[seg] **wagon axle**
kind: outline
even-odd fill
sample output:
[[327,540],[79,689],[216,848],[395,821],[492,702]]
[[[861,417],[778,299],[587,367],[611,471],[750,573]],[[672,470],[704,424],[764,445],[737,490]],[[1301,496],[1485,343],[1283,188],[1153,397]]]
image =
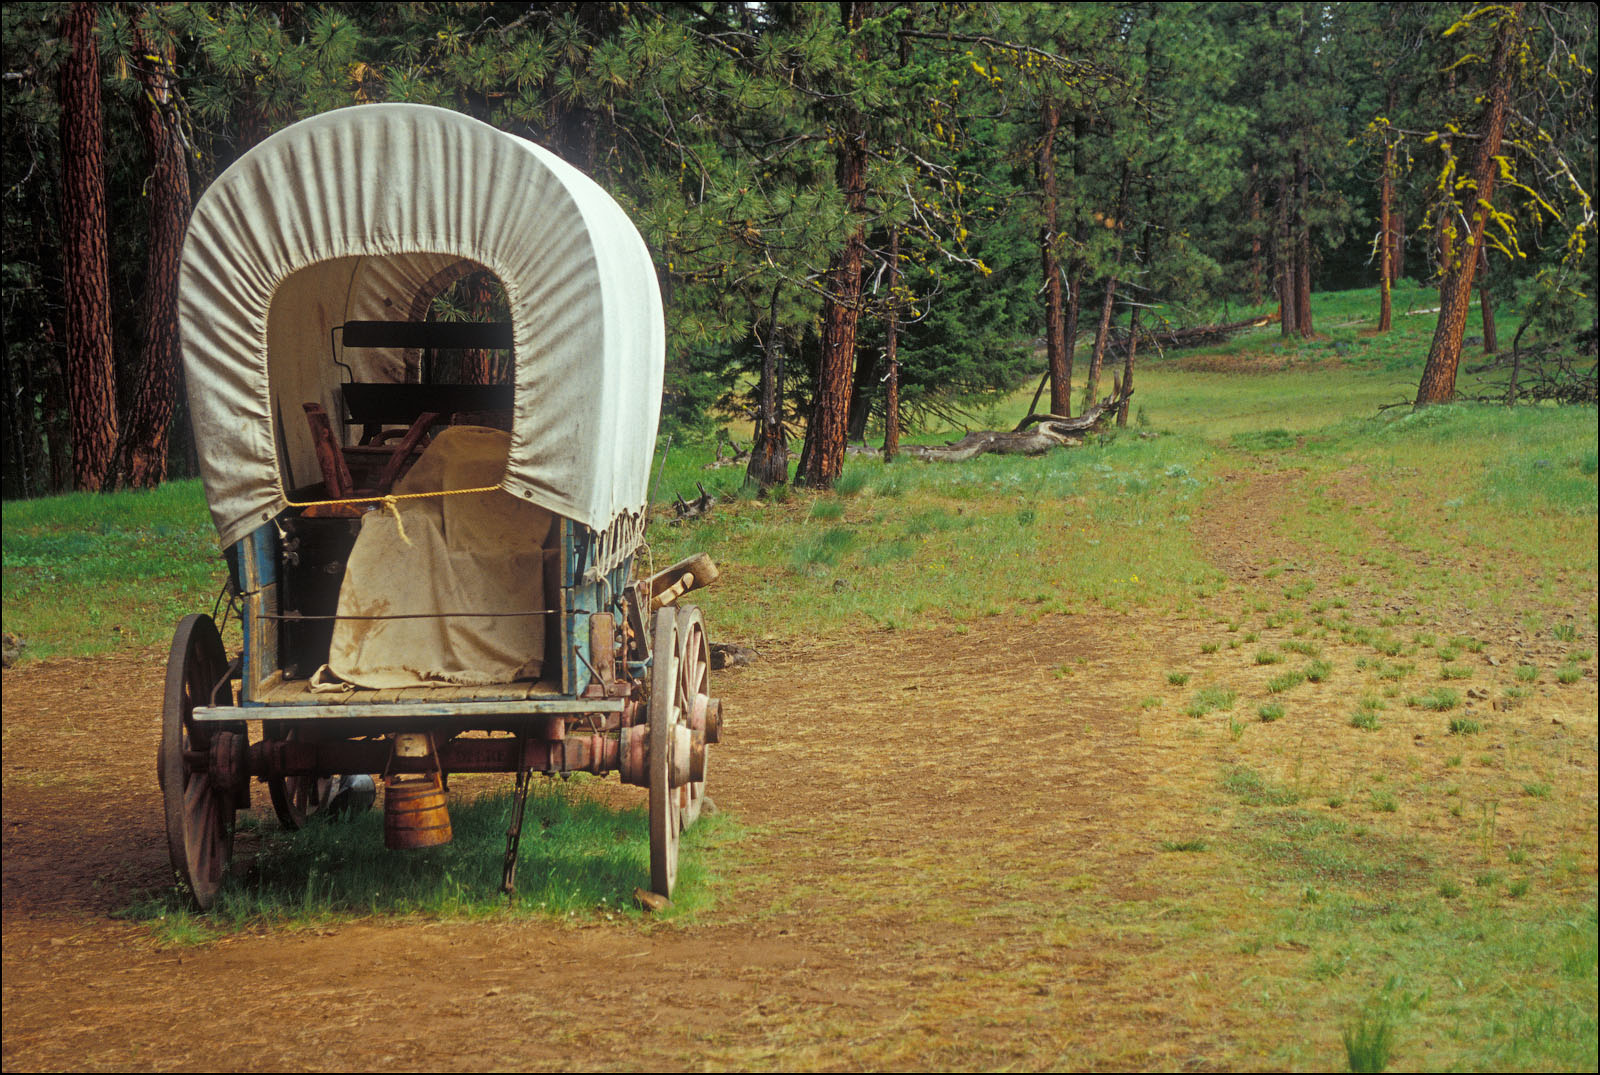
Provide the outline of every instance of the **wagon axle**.
[[[234,731],[214,732],[208,749],[185,749],[182,760],[192,772],[208,774],[216,791],[241,796],[251,778],[264,782],[294,778],[302,779],[356,773],[422,774],[435,771],[435,762],[427,756],[404,756],[393,748],[391,739],[334,740],[320,743],[291,739],[272,739],[249,743],[246,734]],[[563,720],[548,720],[545,730],[559,737],[551,739],[528,736],[454,739],[439,746],[437,765],[446,773],[618,773],[623,783],[647,787],[651,748],[648,726],[636,725],[620,728],[614,736],[601,733],[561,736]],[[674,728],[669,775],[670,786],[678,788],[705,780],[706,747],[721,740],[721,700],[702,696],[696,704],[698,723]]]

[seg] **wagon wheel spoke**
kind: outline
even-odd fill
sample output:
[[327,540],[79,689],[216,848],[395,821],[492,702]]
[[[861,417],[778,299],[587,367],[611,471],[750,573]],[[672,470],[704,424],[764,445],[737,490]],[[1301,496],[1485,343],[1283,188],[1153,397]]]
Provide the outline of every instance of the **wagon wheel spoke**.
[[[170,860],[176,876],[202,911],[210,907],[222,882],[232,853],[234,795],[216,786],[207,767],[193,764],[192,757],[211,748],[212,732],[191,720],[195,707],[211,704],[211,692],[222,683],[229,667],[219,633],[208,615],[186,616],[179,625],[169,657],[164,698],[161,745],[158,760],[158,777],[162,789]],[[221,729],[244,735],[244,724]],[[232,704],[231,687],[225,702]]]
[[[691,606],[678,609],[677,617],[678,647],[680,655],[677,680],[678,704],[684,721],[692,723],[692,717],[698,710],[703,717],[705,704],[709,694],[709,647],[702,618],[698,609]],[[680,824],[685,830],[699,818],[704,804],[706,781],[702,779],[685,785],[679,789]]]
[[[326,805],[331,785],[331,778],[315,776],[288,776],[284,777],[269,777],[266,782],[276,816],[285,830],[296,831],[305,826],[308,820]],[[264,738],[271,740],[293,741],[299,737],[296,731],[283,729],[281,725],[269,723],[263,727]]]
[[681,722],[682,707],[679,703],[677,625],[674,609],[666,608],[657,611],[654,618],[649,719],[649,823],[651,862],[651,888],[659,894],[670,899],[676,878],[679,836],[682,827],[679,795],[671,785],[671,775],[676,726]]

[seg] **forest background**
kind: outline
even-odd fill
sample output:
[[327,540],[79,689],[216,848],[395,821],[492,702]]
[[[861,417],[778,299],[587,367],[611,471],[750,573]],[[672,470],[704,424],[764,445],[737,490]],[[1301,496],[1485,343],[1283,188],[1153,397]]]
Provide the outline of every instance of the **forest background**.
[[[1597,10],[1589,4],[631,4],[75,3],[3,7],[4,497],[151,485],[195,471],[177,355],[176,270],[187,214],[204,187],[258,141],[306,115],[367,102],[410,101],[450,107],[549,147],[601,182],[631,214],[656,259],[669,323],[664,434],[710,437],[732,418],[754,422],[749,475],[763,486],[791,479],[826,488],[840,475],[847,440],[881,435],[892,453],[902,429],[960,419],[976,401],[1040,376],[1039,412],[1067,416],[1133,380],[1135,354],[1179,326],[1272,316],[1285,336],[1315,336],[1315,291],[1378,284],[1385,333],[1391,284],[1405,277],[1440,288],[1438,323],[1414,404],[1452,399],[1473,304],[1482,327],[1472,346],[1507,356],[1510,398],[1594,399]],[[457,281],[432,304],[439,319],[493,318],[499,283],[483,272]],[[465,354],[451,376],[485,384],[509,375],[492,354]],[[1514,309],[1517,335],[1505,348],[1494,330],[1494,310]]]

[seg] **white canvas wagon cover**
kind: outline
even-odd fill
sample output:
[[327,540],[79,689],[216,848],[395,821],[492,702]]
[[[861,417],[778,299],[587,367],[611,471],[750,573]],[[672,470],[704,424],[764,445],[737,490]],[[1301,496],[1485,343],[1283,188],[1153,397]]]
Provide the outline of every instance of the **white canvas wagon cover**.
[[[316,480],[317,463],[301,404],[318,401],[331,414],[343,414],[338,392],[347,375],[333,360],[330,329],[349,320],[423,321],[430,300],[465,268],[487,267],[500,279],[508,301],[514,341],[514,418],[503,488],[516,496],[626,541],[642,519],[662,388],[665,333],[657,279],[646,245],[621,208],[598,184],[541,147],[458,113],[422,105],[384,104],[348,107],[299,122],[261,142],[214,181],[194,210],[182,256],[180,304],[184,369],[206,496],[222,543],[230,545],[286,507],[288,486]],[[358,382],[401,382],[415,378],[416,356],[397,349],[340,349]]]

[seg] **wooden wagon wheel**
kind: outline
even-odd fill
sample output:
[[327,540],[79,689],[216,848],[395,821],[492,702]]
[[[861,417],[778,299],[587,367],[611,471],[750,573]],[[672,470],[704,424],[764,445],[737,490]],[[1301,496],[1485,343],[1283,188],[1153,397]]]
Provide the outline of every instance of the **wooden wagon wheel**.
[[[684,719],[693,725],[693,714],[698,712],[703,718],[709,695],[710,653],[702,617],[697,607],[685,606],[677,611],[678,696],[683,705]],[[699,818],[705,799],[705,778],[677,789],[680,817],[680,831],[686,829]]]
[[[228,734],[244,740],[244,724],[203,727],[190,720],[195,707],[212,704],[212,693],[224,680],[229,666],[217,627],[208,615],[191,615],[180,621],[170,653],[166,677],[161,744],[158,759],[158,779],[162,790],[170,859],[176,875],[202,911],[209,908],[221,884],[232,854],[235,794],[214,781],[209,763],[197,757],[211,751],[217,736]],[[227,691],[227,703],[232,704],[231,686]]]
[[676,728],[685,722],[685,711],[680,699],[678,677],[679,654],[676,609],[662,608],[654,616],[650,699],[649,704],[649,748],[648,790],[652,890],[670,899],[676,878],[679,838],[681,827],[679,790],[671,786],[672,761],[677,738]]
[[[266,782],[275,813],[282,827],[288,831],[297,831],[327,804],[332,779],[325,777],[288,776],[268,778]],[[273,722],[266,722],[263,727],[263,737],[268,740],[293,741],[298,733]]]

